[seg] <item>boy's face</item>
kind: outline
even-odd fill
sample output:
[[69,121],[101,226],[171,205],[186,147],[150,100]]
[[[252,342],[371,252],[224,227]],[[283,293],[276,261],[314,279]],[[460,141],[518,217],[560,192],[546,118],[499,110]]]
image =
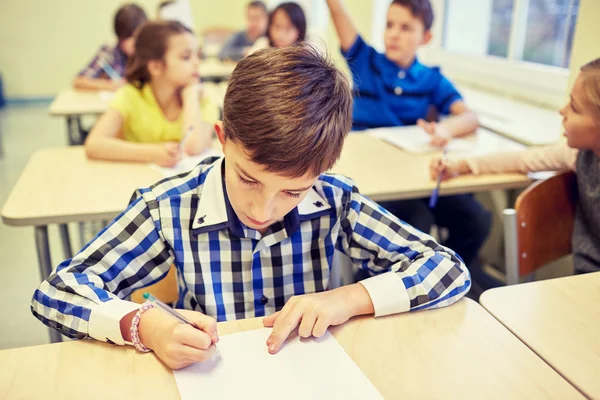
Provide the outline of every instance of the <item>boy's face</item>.
[[597,121],[594,117],[593,107],[589,102],[585,93],[584,84],[581,74],[577,78],[572,90],[569,103],[559,111],[563,118],[564,135],[567,137],[568,145],[573,148],[596,151],[600,153],[600,121]]
[[215,126],[225,157],[225,177],[227,194],[233,209],[240,220],[244,225],[264,233],[270,225],[281,220],[302,201],[314,184],[318,177],[308,175],[298,178],[288,178],[266,170],[263,166],[252,161],[240,144],[224,137],[223,126],[219,121]]
[[266,33],[268,22],[268,16],[265,11],[258,7],[249,7],[247,11],[247,33],[250,38],[255,40],[262,36]]
[[425,31],[422,20],[414,16],[409,8],[396,4],[392,4],[389,8],[387,18],[387,23],[384,35],[385,52],[386,57],[398,65],[408,69],[415,57],[419,47],[428,43],[431,39],[431,35],[430,31]]

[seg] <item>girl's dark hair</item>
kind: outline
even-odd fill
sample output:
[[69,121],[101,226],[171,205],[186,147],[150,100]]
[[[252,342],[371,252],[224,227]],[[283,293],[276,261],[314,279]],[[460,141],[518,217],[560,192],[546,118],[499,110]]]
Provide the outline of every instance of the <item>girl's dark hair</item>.
[[134,3],[130,3],[123,6],[116,12],[114,20],[114,30],[117,37],[120,42],[125,40],[133,36],[137,28],[148,20],[146,13],[143,9]]
[[287,14],[295,28],[298,30],[299,34],[297,38],[296,43],[303,42],[305,39],[306,31],[307,27],[306,18],[301,6],[296,3],[292,2],[285,2],[287,3],[282,3],[278,6],[270,13],[269,18],[268,31],[268,37],[270,46],[273,48],[274,44],[270,35],[270,28],[273,22],[274,15],[280,10],[281,10]]
[[185,33],[191,33],[191,30],[186,27],[178,21],[165,20],[163,21],[151,21],[144,24],[137,35],[135,42],[135,51],[128,61],[125,73],[126,80],[135,86],[141,88],[146,83],[150,81],[150,75],[147,66],[148,62],[154,60],[162,60],[167,50],[169,38],[174,35]]

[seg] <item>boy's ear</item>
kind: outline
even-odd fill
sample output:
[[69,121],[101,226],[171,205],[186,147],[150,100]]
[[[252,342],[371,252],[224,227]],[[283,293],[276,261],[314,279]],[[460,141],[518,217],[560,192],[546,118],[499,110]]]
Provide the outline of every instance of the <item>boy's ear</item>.
[[160,60],[152,60],[147,63],[147,68],[150,75],[151,76],[157,76],[162,74],[164,70],[164,62]]
[[421,45],[426,45],[431,41],[432,37],[432,35],[431,30],[426,30],[428,31],[425,31]]
[[226,140],[224,131],[223,126],[223,122],[221,121],[217,121],[214,126],[214,129],[217,134],[219,141],[223,147],[224,150],[225,140]]

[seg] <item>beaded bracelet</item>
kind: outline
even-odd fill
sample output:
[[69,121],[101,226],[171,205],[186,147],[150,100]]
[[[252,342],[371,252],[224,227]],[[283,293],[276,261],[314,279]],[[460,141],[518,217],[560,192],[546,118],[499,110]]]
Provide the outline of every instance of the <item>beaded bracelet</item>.
[[140,340],[139,335],[139,324],[141,316],[147,310],[155,307],[153,303],[145,302],[142,306],[137,312],[132,320],[131,326],[130,328],[131,340],[134,346],[138,351],[143,352],[150,352],[151,350],[144,345]]

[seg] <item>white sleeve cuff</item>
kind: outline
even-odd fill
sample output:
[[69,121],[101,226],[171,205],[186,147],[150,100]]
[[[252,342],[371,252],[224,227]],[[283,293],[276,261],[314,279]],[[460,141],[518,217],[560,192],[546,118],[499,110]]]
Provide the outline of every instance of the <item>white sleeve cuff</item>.
[[400,276],[394,272],[387,272],[358,282],[363,285],[369,294],[371,298],[374,308],[376,317],[405,312],[410,310],[410,300],[405,286]]
[[118,299],[114,299],[97,305],[91,310],[88,328],[88,332],[90,336],[97,340],[106,342],[109,341],[120,346],[126,344],[122,336],[120,328],[120,322],[123,317],[133,311],[139,309],[142,305],[132,302]]

